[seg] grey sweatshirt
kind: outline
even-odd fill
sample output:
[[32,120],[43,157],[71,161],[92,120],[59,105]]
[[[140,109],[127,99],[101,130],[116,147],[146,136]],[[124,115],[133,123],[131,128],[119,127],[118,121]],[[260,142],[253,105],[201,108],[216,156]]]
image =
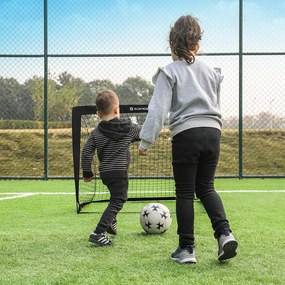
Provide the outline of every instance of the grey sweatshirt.
[[193,64],[188,64],[183,60],[177,60],[162,68],[159,68],[153,79],[155,86],[154,92],[149,104],[147,116],[140,133],[141,142],[140,147],[148,149],[152,143],[156,140],[162,128],[167,116],[169,116],[169,126],[172,137],[181,132],[187,129],[199,127],[210,127],[220,129],[222,128],[220,101],[220,85],[223,79],[218,68],[211,68],[197,58]]

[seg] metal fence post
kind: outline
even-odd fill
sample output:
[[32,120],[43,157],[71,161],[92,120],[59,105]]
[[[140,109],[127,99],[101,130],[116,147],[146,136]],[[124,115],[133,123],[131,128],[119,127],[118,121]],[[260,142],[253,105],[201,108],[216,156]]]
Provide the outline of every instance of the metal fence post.
[[48,0],[44,0],[44,180],[48,180]]
[[243,178],[243,0],[240,0],[239,3],[239,179]]

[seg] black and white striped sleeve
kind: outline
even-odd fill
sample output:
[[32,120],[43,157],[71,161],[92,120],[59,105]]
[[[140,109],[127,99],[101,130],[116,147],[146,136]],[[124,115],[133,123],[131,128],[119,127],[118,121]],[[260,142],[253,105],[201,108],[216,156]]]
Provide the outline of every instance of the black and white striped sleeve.
[[96,148],[95,140],[94,131],[93,131],[84,146],[82,150],[81,163],[82,168],[83,172],[83,177],[85,178],[89,178],[93,177],[92,167],[91,169],[91,167],[95,152]]

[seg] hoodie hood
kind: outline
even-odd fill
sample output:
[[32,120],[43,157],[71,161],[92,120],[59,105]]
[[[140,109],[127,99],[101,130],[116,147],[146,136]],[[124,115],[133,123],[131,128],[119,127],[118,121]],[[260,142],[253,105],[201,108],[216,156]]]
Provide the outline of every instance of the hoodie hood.
[[131,128],[132,123],[130,118],[124,118],[122,119],[116,118],[113,119],[108,121],[101,121],[98,126],[99,131],[107,137],[115,140],[119,140],[126,136],[129,132]]

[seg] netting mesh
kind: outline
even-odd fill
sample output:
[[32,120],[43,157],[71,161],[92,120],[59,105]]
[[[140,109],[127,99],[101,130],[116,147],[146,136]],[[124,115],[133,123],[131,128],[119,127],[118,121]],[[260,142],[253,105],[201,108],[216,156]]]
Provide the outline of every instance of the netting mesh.
[[[165,128],[161,132],[158,139],[151,147],[147,156],[143,157],[138,155],[139,142],[132,143],[130,148],[131,156],[131,161],[129,169],[129,190],[128,194],[129,200],[149,199],[155,197],[155,198],[166,199],[174,196],[174,185],[172,173],[171,156],[171,141],[169,129]],[[98,170],[98,165],[99,165],[96,153],[93,160],[93,167],[94,179],[90,182],[84,182],[82,178],[82,170],[80,167],[80,177],[78,195],[79,204],[83,205],[86,203],[100,201],[105,201],[109,199],[109,193],[107,188],[102,184]],[[98,125],[99,121],[98,117],[94,114],[83,114],[79,119],[81,120],[80,143],[80,153],[83,146],[89,137],[92,130]],[[133,122],[141,124],[145,119],[146,113],[133,113],[121,113],[121,118],[130,117]]]
[[[282,1],[274,1],[274,12],[268,13],[268,7],[272,7],[272,0],[256,1],[250,5],[244,1],[178,1],[177,5],[168,0],[160,1],[91,1],[47,0],[5,1],[1,0],[0,5],[0,26],[1,30],[0,53],[0,178],[4,179],[33,177],[42,179],[61,178],[73,178],[71,143],[71,111],[74,106],[95,104],[95,100],[98,90],[105,88],[114,90],[119,96],[121,104],[148,104],[154,88],[151,80],[158,67],[164,66],[172,61],[168,41],[169,28],[179,16],[190,12],[199,19],[204,32],[198,57],[210,66],[220,67],[224,78],[221,88],[221,98],[223,122],[221,157],[216,176],[230,177],[269,176],[285,177],[285,107],[284,92],[285,72],[284,27]],[[242,9],[244,17],[239,17]]]

